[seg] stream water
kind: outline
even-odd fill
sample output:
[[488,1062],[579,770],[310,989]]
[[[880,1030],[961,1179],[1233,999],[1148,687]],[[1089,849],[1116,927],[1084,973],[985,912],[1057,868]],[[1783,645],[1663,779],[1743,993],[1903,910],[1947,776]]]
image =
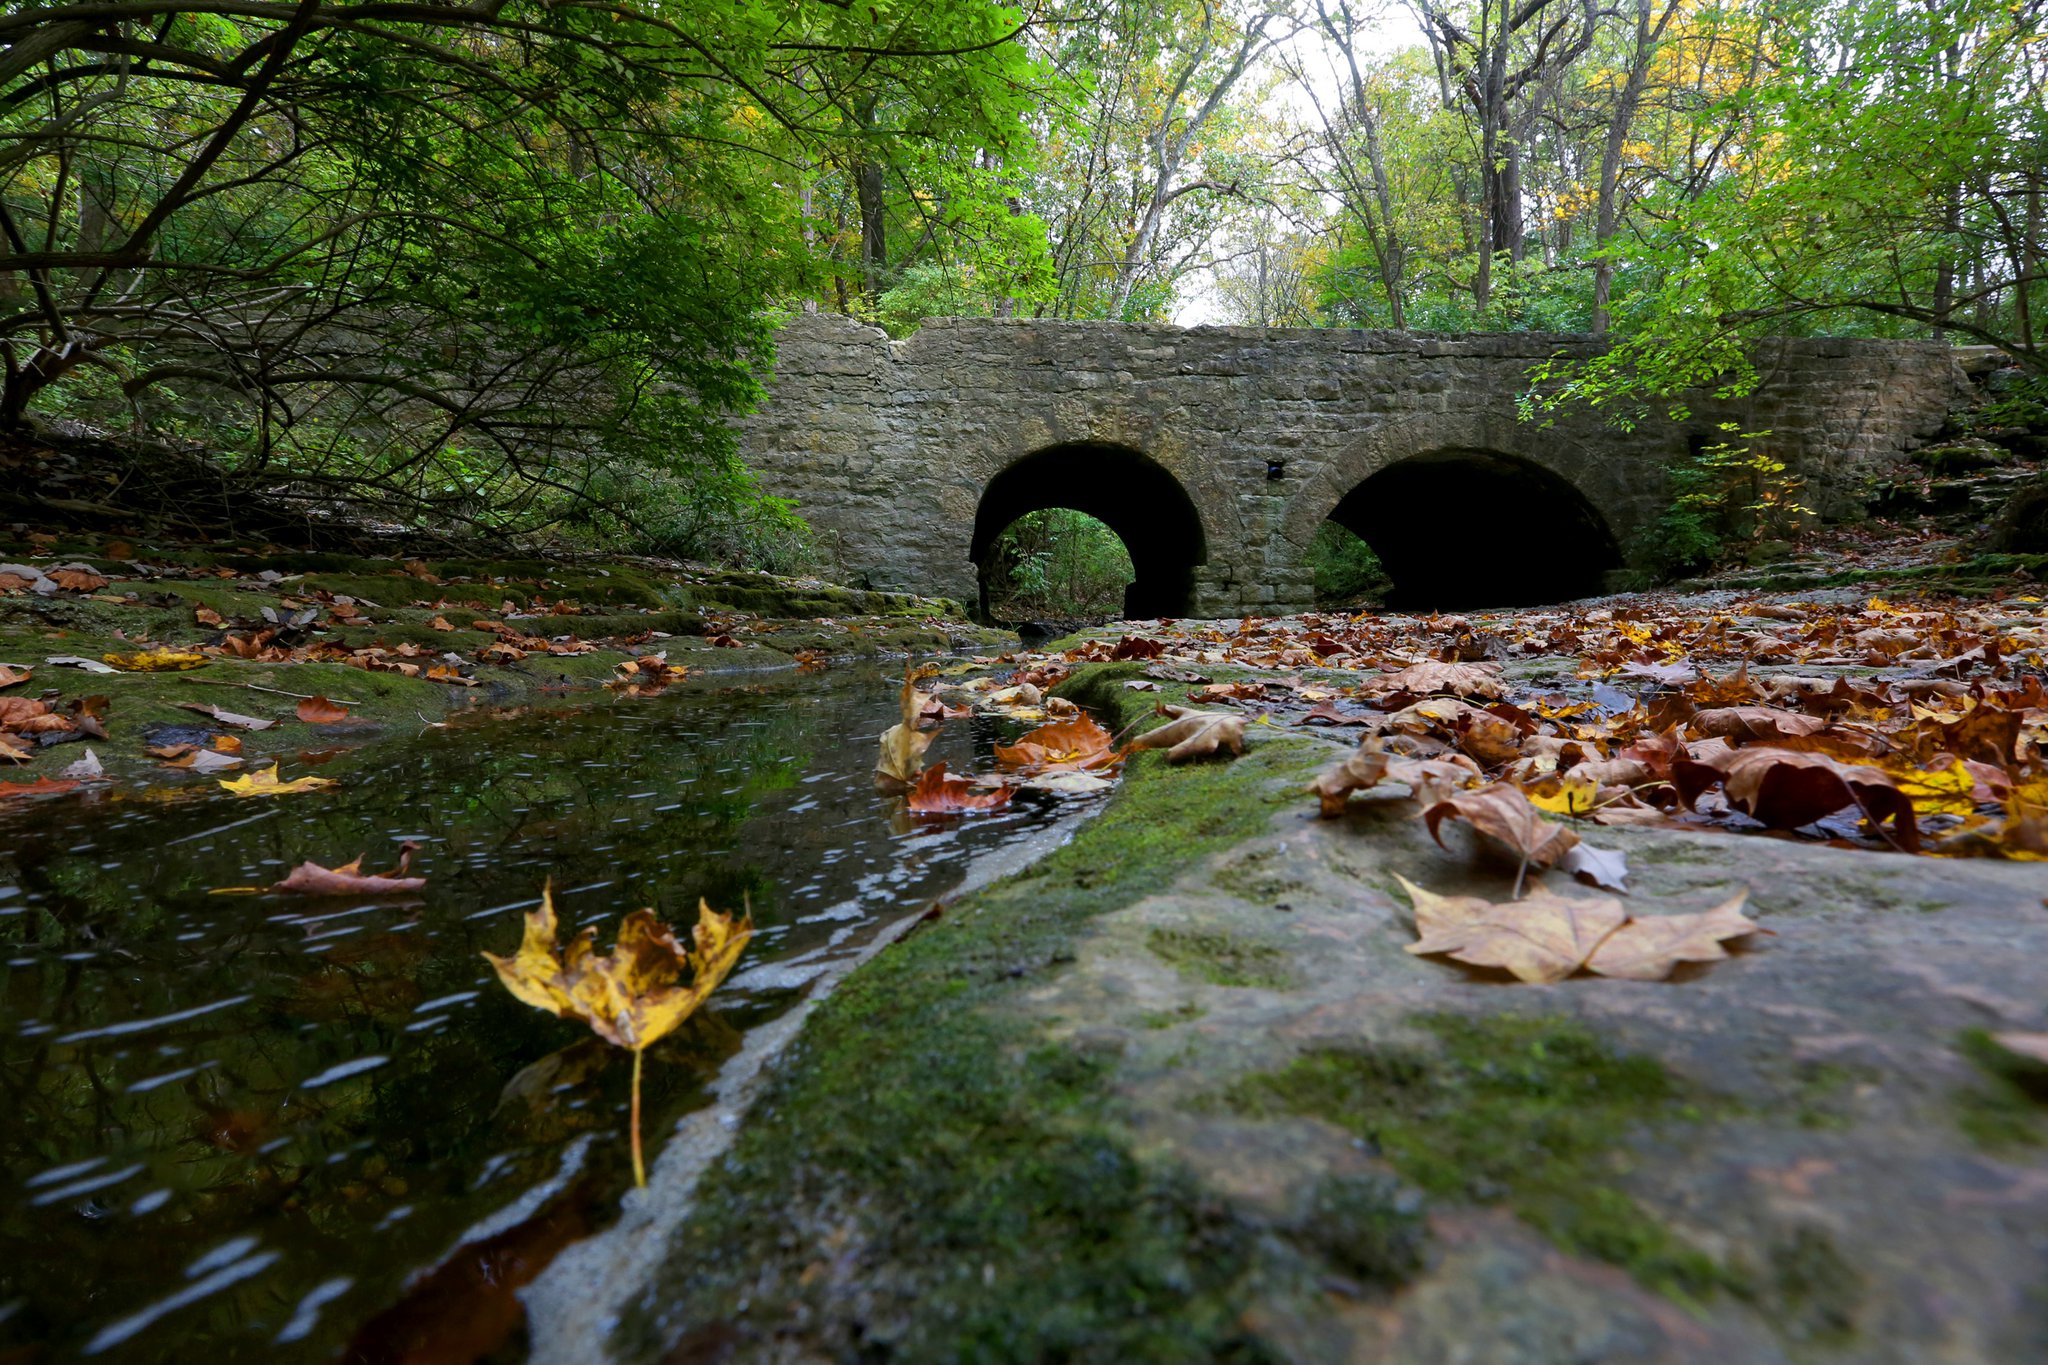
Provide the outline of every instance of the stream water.
[[[0,808],[0,1357],[0,1361],[457,1360],[492,1350],[518,1322],[507,1288],[604,1220],[631,1176],[625,1138],[630,1056],[509,997],[479,953],[511,950],[544,878],[552,877],[565,928],[597,923],[605,947],[622,912],[644,905],[685,926],[702,896],[721,909],[750,901],[760,932],[712,1007],[647,1055],[645,1128],[652,1153],[749,1030],[789,1008],[821,969],[956,882],[973,853],[1051,818],[1041,807],[920,828],[872,787],[873,738],[893,720],[895,683],[877,674],[835,673],[744,685],[695,684],[655,698],[459,725],[341,753],[320,769],[341,781],[324,792],[254,802],[188,777]],[[302,860],[386,867],[403,840],[418,842],[424,894],[367,901],[210,894],[214,888],[268,883]],[[978,723],[952,723],[932,751],[962,769],[996,737]]]

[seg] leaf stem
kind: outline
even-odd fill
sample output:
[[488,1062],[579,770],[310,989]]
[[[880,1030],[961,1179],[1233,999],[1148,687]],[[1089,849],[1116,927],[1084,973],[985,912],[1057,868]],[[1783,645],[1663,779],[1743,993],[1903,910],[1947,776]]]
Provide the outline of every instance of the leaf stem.
[[641,1077],[644,1048],[635,1048],[634,1053],[631,1104],[631,1149],[637,1188],[647,1188],[641,1141]]

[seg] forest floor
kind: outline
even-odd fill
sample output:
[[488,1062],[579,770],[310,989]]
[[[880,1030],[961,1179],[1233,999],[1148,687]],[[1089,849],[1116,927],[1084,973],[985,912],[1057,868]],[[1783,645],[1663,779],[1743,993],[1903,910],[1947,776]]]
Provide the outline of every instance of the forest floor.
[[[1227,718],[1214,755],[1129,754],[1107,808],[1031,869],[938,908],[819,1007],[671,1228],[639,1226],[597,1313],[574,1282],[540,1283],[535,1358],[645,1360],[1895,1361],[2012,1361],[2048,1345],[2048,1033],[2039,964],[2048,946],[2043,600],[2023,581],[1990,599],[1882,599],[1862,590],[1660,594],[1520,612],[1123,626],[1016,664],[1123,730],[1143,731],[1160,703]],[[1567,861],[1560,830],[1597,856]]]

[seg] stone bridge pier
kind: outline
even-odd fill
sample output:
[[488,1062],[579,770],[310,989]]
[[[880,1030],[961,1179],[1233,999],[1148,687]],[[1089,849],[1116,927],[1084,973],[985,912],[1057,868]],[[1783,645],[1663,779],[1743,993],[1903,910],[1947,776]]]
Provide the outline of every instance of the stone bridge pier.
[[1334,519],[1371,543],[1407,606],[1513,605],[1590,595],[1667,502],[1667,467],[1726,437],[1720,423],[1733,422],[1807,481],[1806,500],[1824,513],[1849,510],[1866,470],[1937,431],[1960,376],[1941,343],[1817,339],[1771,342],[1757,358],[1763,383],[1740,401],[1694,396],[1687,421],[1649,419],[1625,432],[1582,410],[1543,426],[1517,416],[1531,366],[1554,356],[1595,354],[1594,338],[1535,334],[1436,336],[1330,329],[1188,328],[1032,321],[933,320],[904,342],[836,314],[805,314],[783,329],[769,401],[743,424],[743,454],[768,492],[794,501],[843,575],[868,586],[979,600],[982,568],[1000,532],[1022,514],[1050,507],[1074,508],[1106,522],[1124,541],[1136,570],[1125,613],[1133,617],[1270,615],[1314,606],[1307,547],[1324,520]]

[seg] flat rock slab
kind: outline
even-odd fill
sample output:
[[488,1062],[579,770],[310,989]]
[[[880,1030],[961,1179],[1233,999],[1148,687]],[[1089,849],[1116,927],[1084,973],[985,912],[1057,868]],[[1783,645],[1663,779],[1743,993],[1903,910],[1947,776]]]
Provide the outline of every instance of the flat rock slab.
[[1240,1101],[1305,1056],[1432,1054],[1441,1017],[1546,1019],[1591,1035],[1617,1056],[1654,1058],[1684,1104],[1614,1125],[1609,1148],[1587,1163],[1589,1200],[1621,1198],[1656,1236],[1718,1270],[1707,1289],[1642,1283],[1628,1247],[1565,1250],[1510,1210],[1517,1199],[1429,1198],[1420,1269],[1392,1289],[1326,1276],[1321,1293],[1275,1292],[1248,1314],[1247,1326],[1284,1356],[1302,1360],[1435,1362],[2018,1361],[2048,1350],[2048,1169],[2040,1117],[1968,1058],[1967,1031],[2047,1028],[2048,909],[2039,865],[1955,861],[1836,849],[1788,839],[1651,830],[1587,830],[1588,841],[1627,853],[1634,915],[1703,910],[1746,886],[1750,912],[1765,928],[1730,959],[1654,984],[1583,977],[1542,987],[1407,954],[1415,930],[1394,873],[1435,891],[1505,898],[1512,877],[1447,831],[1448,852],[1431,843],[1406,800],[1359,800],[1341,821],[1282,813],[1265,833],[1190,869],[1172,889],[1095,920],[1074,961],[1021,998],[1050,1034],[1112,1063],[1112,1086],[1135,1151],[1192,1170],[1205,1188],[1284,1239],[1305,1240],[1303,1204],[1332,1179],[1391,1179],[1370,1125]]

